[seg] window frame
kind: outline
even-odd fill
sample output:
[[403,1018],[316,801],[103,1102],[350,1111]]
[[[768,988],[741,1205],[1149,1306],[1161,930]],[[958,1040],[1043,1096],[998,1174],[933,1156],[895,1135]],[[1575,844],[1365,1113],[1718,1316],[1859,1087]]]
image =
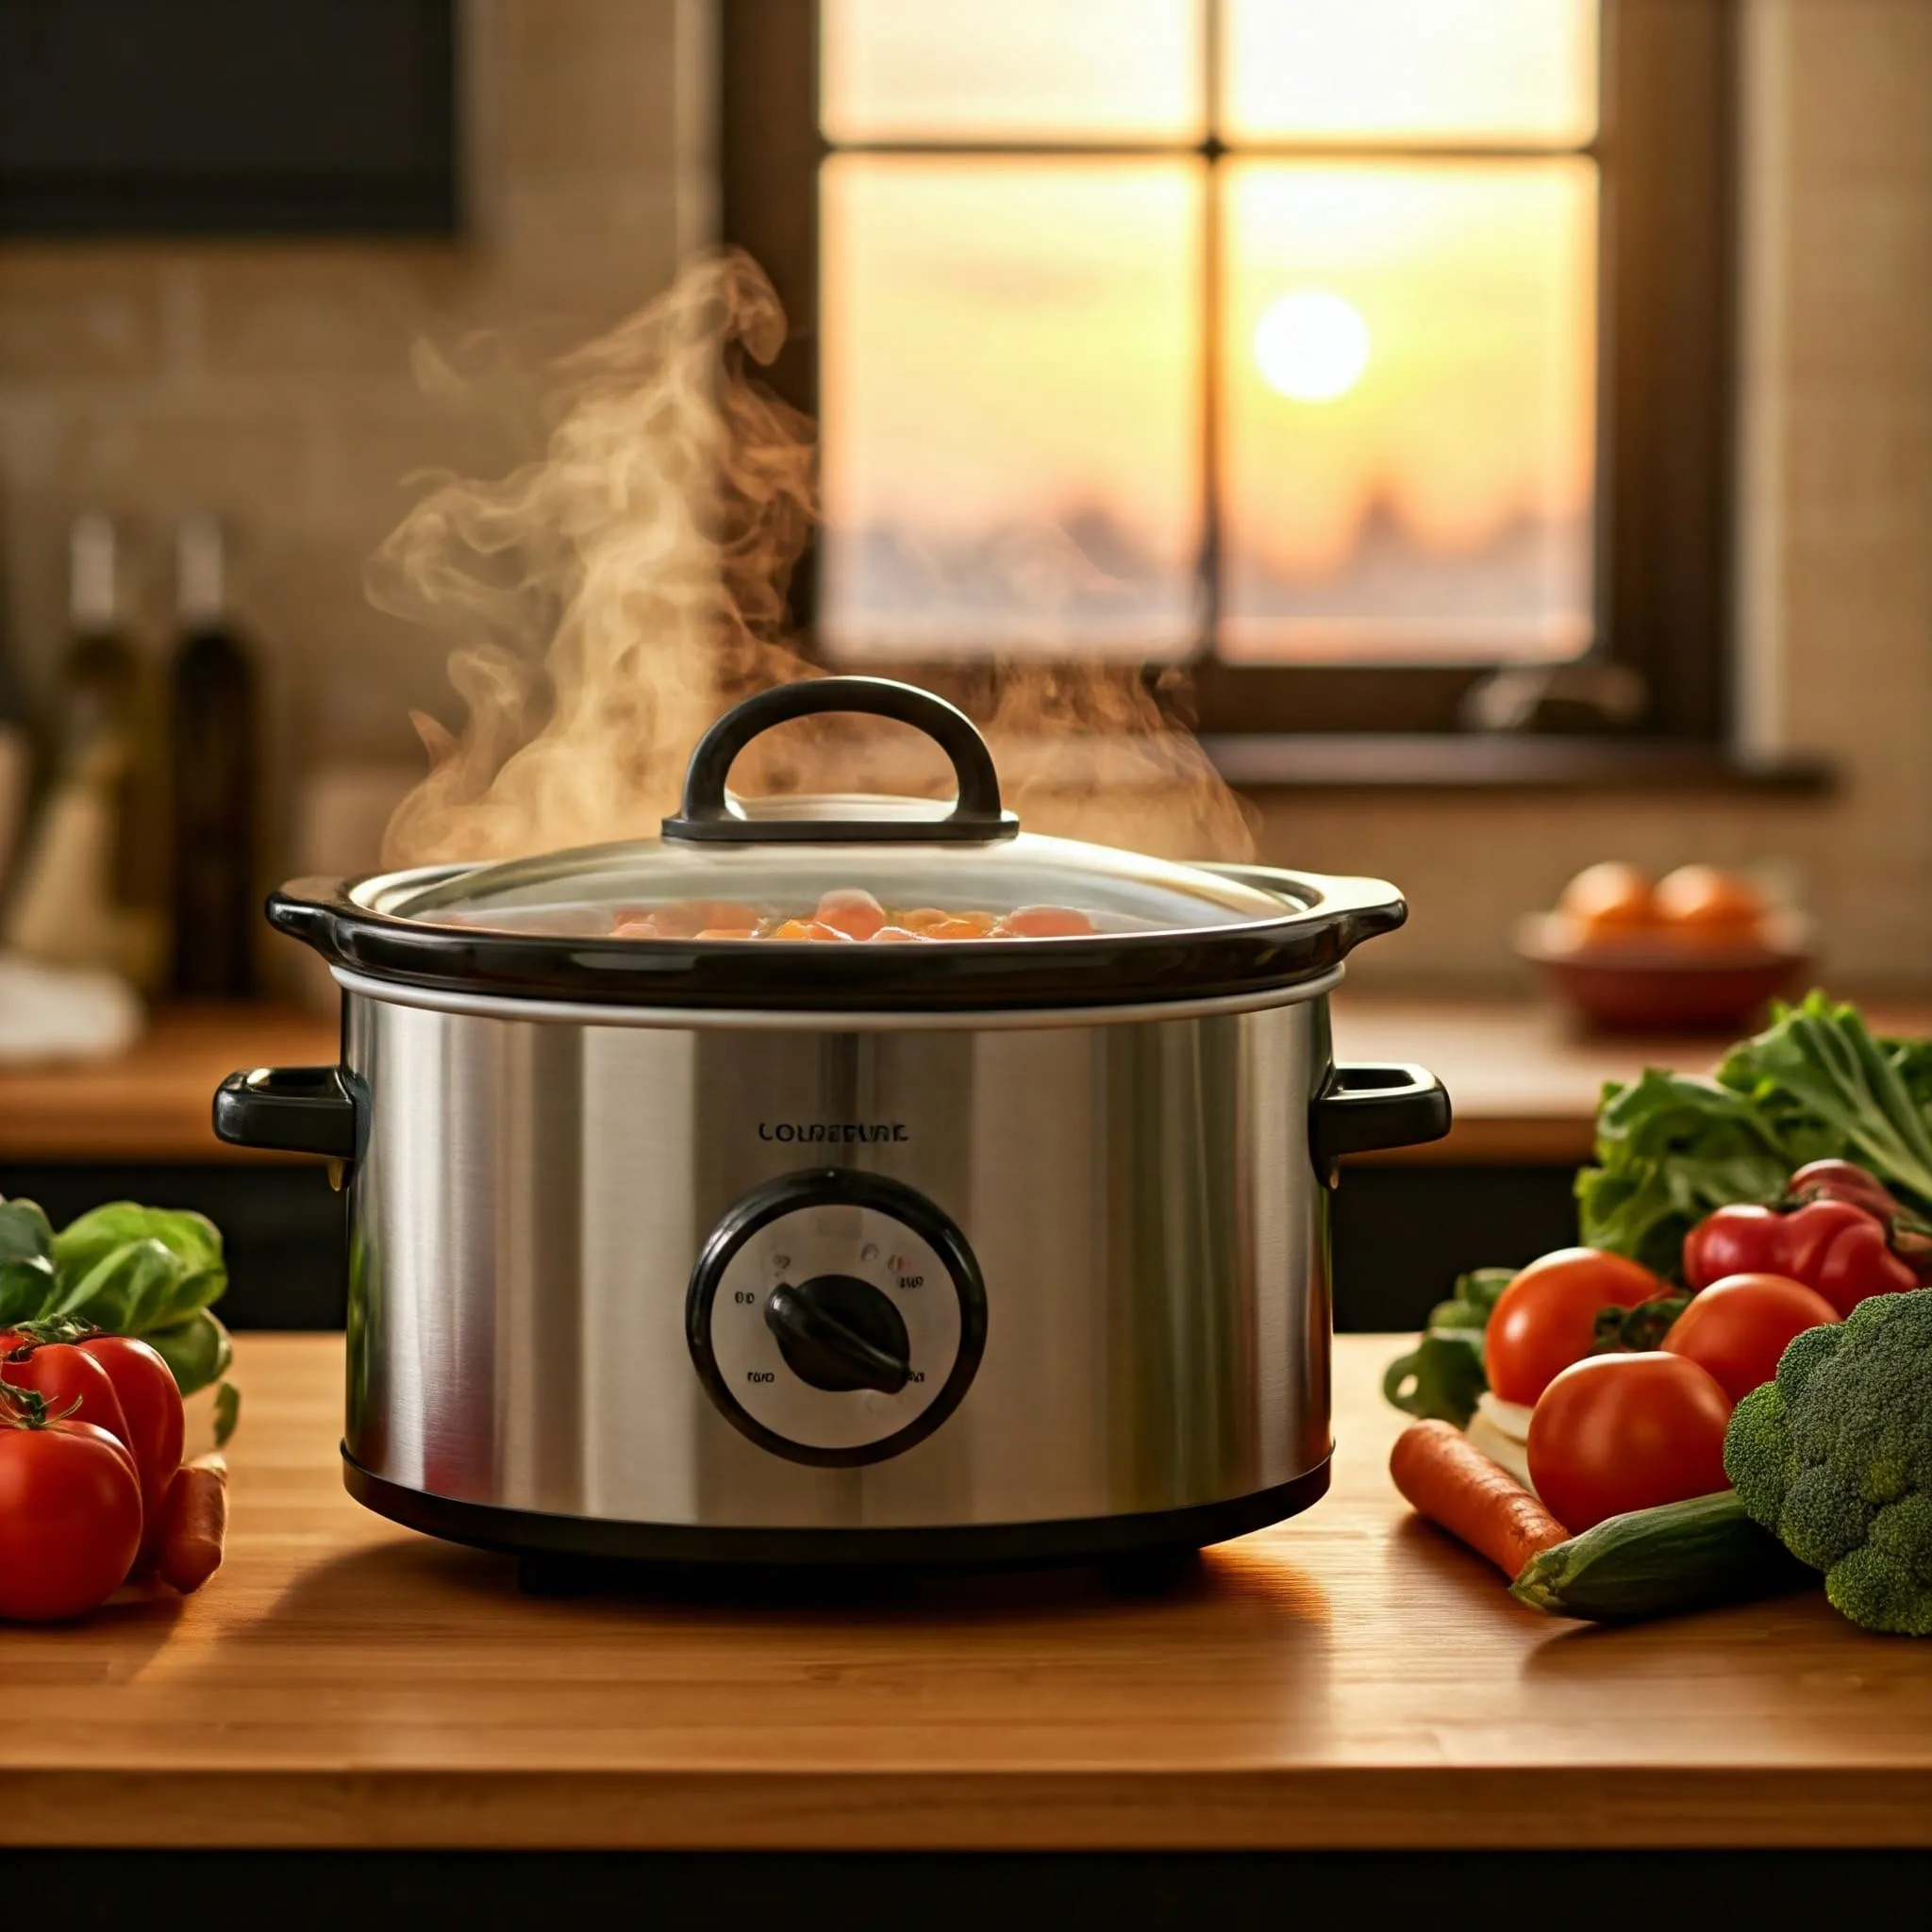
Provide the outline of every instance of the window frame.
[[[1641,716],[1618,722],[1569,707],[1556,728],[1641,732],[1645,739],[1718,743],[1729,735],[1738,0],[1602,0],[1601,112],[1597,140],[1582,150],[1599,164],[1599,206],[1595,644],[1582,661],[1636,672],[1646,697]],[[817,0],[721,0],[718,125],[721,239],[750,251],[772,277],[792,328],[769,380],[789,402],[817,415],[818,167],[828,155],[854,149],[825,142],[819,128]],[[1204,733],[1438,735],[1467,729],[1469,699],[1502,665],[1230,665],[1212,656],[1211,644],[1197,657],[1148,669],[1171,691],[1185,673],[1177,708]],[[862,666],[963,691],[986,675],[970,658]],[[816,569],[809,553],[794,576],[791,601],[801,638],[811,641]],[[1208,463],[1219,433],[1210,291],[1203,416]],[[1210,620],[1215,606],[1215,478],[1208,469],[1205,562]],[[1315,152],[1313,144],[1240,142],[1239,153]],[[1395,143],[1324,148],[1325,153],[1388,155]],[[1414,150],[1451,160],[1477,151],[1466,146]],[[987,143],[984,151],[1047,151],[1043,144]],[[1051,152],[1107,152],[1105,142],[1052,148]],[[977,144],[944,142],[936,151],[977,152]],[[1225,153],[1211,132],[1203,154]]]

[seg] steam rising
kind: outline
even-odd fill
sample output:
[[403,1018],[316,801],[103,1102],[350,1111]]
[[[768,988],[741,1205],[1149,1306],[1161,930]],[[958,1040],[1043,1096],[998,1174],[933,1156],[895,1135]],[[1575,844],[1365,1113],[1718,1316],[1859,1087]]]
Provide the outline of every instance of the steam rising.
[[[367,575],[371,599],[391,611],[459,629],[448,672],[469,715],[459,735],[417,713],[431,768],[393,815],[384,841],[386,866],[504,858],[650,834],[675,802],[691,745],[721,710],[756,689],[815,674],[785,636],[790,578],[810,535],[814,498],[813,426],[748,372],[774,359],[785,337],[784,314],[764,274],[742,253],[724,250],[692,263],[665,295],[558,364],[545,454],[498,481],[441,478],[377,552]],[[1029,828],[1182,856],[1241,857],[1251,842],[1241,808],[1130,668],[1062,658],[969,672],[956,693],[988,732],[1008,797]],[[741,760],[734,783],[749,789],[932,791],[941,781],[937,755],[907,759],[903,727],[830,721],[771,734]]]

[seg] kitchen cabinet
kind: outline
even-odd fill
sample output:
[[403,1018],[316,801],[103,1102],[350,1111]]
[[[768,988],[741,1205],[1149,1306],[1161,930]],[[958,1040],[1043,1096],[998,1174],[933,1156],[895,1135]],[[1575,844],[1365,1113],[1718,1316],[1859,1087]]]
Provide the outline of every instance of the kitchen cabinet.
[[[1655,1898],[1661,1867],[1628,1849],[1729,1850],[1728,1904],[1827,1882],[1843,1908],[1867,1852],[1886,1883],[1924,1886],[1932,1844],[1932,1644],[1860,1634],[1811,1592],[1637,1628],[1585,1628],[1521,1608],[1486,1564],[1408,1516],[1385,1476],[1397,1417],[1375,1393],[1392,1337],[1341,1337],[1336,1355],[1336,1486],[1310,1512],[1161,1575],[1070,1573],[864,1582],[577,1578],[583,1593],[523,1594],[512,1560],[426,1541],[356,1507],[340,1486],[341,1340],[258,1335],[240,1341],[231,1541],[226,1567],[197,1598],[134,1597],[73,1628],[8,1630],[8,1724],[0,1733],[0,1845],[75,1848],[97,1874],[107,1847],[384,1848],[392,1854],[581,1848],[734,1856],[700,1870],[740,1904],[771,1894],[749,1852],[1317,1854],[1275,1879],[1301,1906],[1333,1897],[1338,1872],[1380,1903],[1343,1923],[1449,1923],[1414,1884],[1479,1885],[1489,1908],[1537,1873],[1537,1852],[1599,1853],[1591,1897]],[[889,1924],[893,1884],[822,1856],[814,1870],[853,1902],[841,1925]],[[1484,1878],[1394,1855],[1500,1853]],[[1194,1865],[1204,1907],[1246,1869]],[[666,1867],[627,1867],[635,1907]],[[9,1883],[51,1868],[8,1850]],[[921,1909],[918,1924],[971,1923]]]
[[453,0],[0,0],[0,236],[452,234],[458,224],[457,27]]

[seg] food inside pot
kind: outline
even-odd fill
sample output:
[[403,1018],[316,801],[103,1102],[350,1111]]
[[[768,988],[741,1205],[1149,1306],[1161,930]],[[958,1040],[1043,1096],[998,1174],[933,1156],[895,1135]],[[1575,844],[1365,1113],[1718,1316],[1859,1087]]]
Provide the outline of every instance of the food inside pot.
[[889,908],[864,890],[848,888],[825,891],[809,913],[773,913],[735,901],[691,899],[641,908],[619,908],[610,929],[612,937],[631,939],[762,940],[842,942],[917,943],[953,941],[1075,937],[1093,934],[1097,927],[1089,914],[1062,906],[1030,905],[1004,912],[926,907]]

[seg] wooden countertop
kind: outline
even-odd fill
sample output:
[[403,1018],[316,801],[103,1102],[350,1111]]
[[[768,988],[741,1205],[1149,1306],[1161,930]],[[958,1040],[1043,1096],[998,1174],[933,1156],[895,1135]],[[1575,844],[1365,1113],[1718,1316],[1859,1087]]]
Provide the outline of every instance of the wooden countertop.
[[338,1024],[299,1010],[271,1007],[183,1007],[160,1009],[133,1049],[114,1058],[85,1063],[0,1069],[0,1160],[66,1162],[196,1162],[206,1160],[287,1158],[227,1146],[216,1140],[211,1127],[211,1100],[218,1083],[230,1073],[252,1066],[333,1063],[339,1054]]
[[924,1581],[884,1591],[678,1586],[560,1600],[520,1596],[510,1561],[431,1542],[364,1513],[342,1493],[337,1463],[342,1344],[332,1337],[244,1337],[238,1347],[245,1416],[234,1448],[233,1531],[227,1566],[200,1596],[122,1602],[70,1629],[0,1629],[8,1688],[0,1744],[0,1844],[804,1848],[1932,1846],[1932,1643],[1862,1636],[1816,1593],[1644,1627],[1599,1631],[1517,1607],[1487,1566],[1407,1516],[1384,1474],[1397,1418],[1374,1393],[1391,1341],[1345,1336],[1337,1346],[1337,1485],[1308,1515],[1206,1554],[1195,1573],[1161,1593],[1112,1592],[1088,1574]]
[[[1336,999],[1334,1028],[1339,1058],[1421,1061],[1447,1082],[1454,1101],[1457,1124],[1446,1141],[1373,1158],[1413,1163],[1577,1163],[1589,1158],[1597,1099],[1606,1079],[1627,1079],[1647,1063],[1694,1072],[1709,1069],[1723,1044],[1707,1039],[1578,1039],[1557,1013],[1540,1003],[1460,998],[1394,998],[1348,991]],[[220,1078],[241,1067],[327,1063],[337,1056],[335,1021],[277,1008],[184,1008],[160,1010],[144,1038],[123,1058],[82,1066],[0,1070],[0,1160],[189,1162],[284,1157],[253,1155],[217,1143],[209,1126],[210,1097]],[[1867,1009],[1878,1031],[1932,1033],[1932,1008],[1875,1005]]]

